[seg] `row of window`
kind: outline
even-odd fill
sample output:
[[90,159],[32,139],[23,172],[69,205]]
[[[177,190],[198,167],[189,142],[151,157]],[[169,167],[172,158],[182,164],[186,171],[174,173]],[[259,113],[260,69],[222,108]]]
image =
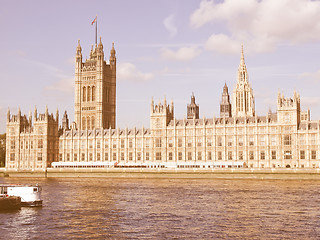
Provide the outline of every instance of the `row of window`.
[[[184,142],[186,143],[186,147],[194,147],[192,146],[203,147],[203,138],[197,138],[194,144],[194,138],[188,138],[184,141],[185,140],[180,137],[176,139],[176,147],[184,147]],[[217,146],[234,146],[234,138],[232,137],[227,138],[226,144],[224,144],[223,137],[218,136],[217,139]],[[283,135],[283,145],[288,146],[292,145],[292,135]],[[163,138],[155,138],[154,141],[155,141],[154,146],[157,147],[163,147]],[[251,135],[248,139],[248,146],[255,146],[255,137]],[[277,137],[272,135],[270,145],[273,146],[277,146],[278,144]],[[266,140],[265,136],[259,138],[259,146],[266,146]],[[167,143],[167,147],[174,147],[174,138],[168,138]],[[207,138],[206,145],[209,147],[214,146],[213,138]],[[238,146],[245,146],[244,137],[238,137]],[[127,144],[129,149],[134,147],[134,141],[131,139],[129,139]],[[113,149],[118,147],[118,140],[114,139],[111,144]],[[120,141],[120,148],[126,148],[126,142],[123,138]],[[137,139],[136,144],[137,149],[142,147],[142,143],[141,139]],[[89,139],[88,144],[89,149],[94,147],[94,141]],[[81,141],[81,148],[87,148],[87,141]],[[145,139],[145,147],[150,147],[150,139]],[[67,150],[72,148],[71,144],[71,140],[67,140]],[[96,140],[96,148],[101,148],[101,144],[100,140]],[[74,140],[73,144],[73,148],[78,148],[78,141]],[[316,144],[316,139],[311,139],[310,142],[311,146]],[[109,140],[105,140],[105,148],[109,148]],[[90,121],[90,117],[88,117],[88,125]],[[94,124],[94,120],[92,117],[92,124]],[[85,118],[83,118],[83,122],[86,122]],[[301,140],[299,145],[305,145],[301,144]],[[60,144],[63,144],[61,141]],[[63,146],[59,146],[62,148]]]
[[83,102],[95,101],[95,90],[96,90],[95,86],[88,86],[86,87],[87,86],[83,87],[82,92],[82,98]]
[[[109,153],[104,153],[104,159],[102,159],[102,154],[97,152],[95,160],[93,153],[88,153],[88,161],[117,161],[117,153],[111,153],[109,158]],[[238,151],[238,156],[233,156],[234,152],[229,151],[225,154],[227,154],[226,159],[223,159],[223,152],[219,151],[217,153],[217,160],[244,160],[244,151]],[[67,152],[65,161],[69,162],[70,161],[86,161],[86,153],[80,153],[80,159],[78,159],[78,153],[73,153],[73,159],[71,159],[71,154]],[[258,152],[259,156],[255,156],[254,151],[249,151],[248,156],[248,160],[257,160],[255,159],[265,160],[267,159],[266,152],[262,151]],[[196,160],[200,161],[205,160],[204,152],[196,152]],[[283,151],[283,159],[292,159],[292,151]],[[317,150],[311,150],[310,155],[311,160],[317,160]],[[275,160],[279,157],[277,151],[271,151],[270,155],[270,159]],[[304,160],[307,156],[305,150],[301,150],[299,153],[299,159]],[[186,160],[195,160],[194,153],[192,152],[187,152]],[[136,160],[139,161],[143,160],[143,156],[142,152],[137,152],[136,156]],[[213,152],[207,152],[206,160],[213,160]],[[168,152],[168,160],[170,161],[174,160],[174,152]],[[128,152],[128,160],[133,162],[134,156],[133,152]],[[178,152],[177,156],[177,160],[183,160],[183,152]],[[149,161],[150,159],[150,153],[146,151],[144,160]],[[161,156],[161,152],[156,152],[156,160],[162,160]],[[121,151],[120,156],[120,160],[125,161],[125,153]],[[59,161],[63,161],[63,155],[61,152],[59,155]]]

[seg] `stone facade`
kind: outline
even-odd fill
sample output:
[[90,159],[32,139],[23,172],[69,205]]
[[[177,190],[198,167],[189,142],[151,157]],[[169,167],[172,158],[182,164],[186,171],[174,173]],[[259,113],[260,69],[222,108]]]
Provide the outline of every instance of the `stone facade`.
[[[264,116],[255,115],[254,96],[253,91],[249,83],[247,70],[242,49],[237,83],[233,93],[233,101],[231,106],[227,84],[223,89],[219,118],[199,118],[199,107],[195,102],[195,95],[191,96],[191,102],[187,107],[188,118],[177,120],[174,115],[174,102],[169,103],[165,100],[156,104],[152,99],[150,109],[150,128],[116,129],[115,124],[110,119],[115,117],[108,107],[115,106],[115,92],[111,94],[114,99],[111,105],[106,104],[105,89],[109,88],[115,87],[115,52],[112,46],[109,66],[98,57],[103,55],[101,40],[99,45],[91,51],[90,59],[82,64],[81,48],[79,43],[76,56],[75,122],[69,130],[68,118],[65,112],[63,119],[63,127],[58,132],[58,112],[55,119],[47,113],[37,116],[36,111],[34,124],[19,112],[17,116],[11,116],[8,111],[7,130],[7,169],[43,169],[49,166],[54,167],[75,168],[120,167],[169,168],[230,168],[234,167],[257,168],[319,168],[319,144],[320,138],[319,121],[310,121],[310,111],[302,112],[300,105],[300,96],[295,91],[292,98],[287,98],[278,92],[276,113],[270,111]],[[91,90],[94,85],[97,96],[88,102],[88,98],[84,98],[89,86]],[[103,86],[104,74],[100,70],[106,68],[106,76],[113,76],[110,81],[106,79],[106,88]],[[91,124],[86,120],[81,124],[82,116],[90,117]],[[107,117],[108,121],[104,121],[104,112],[108,113]],[[102,68],[98,68],[98,64],[104,64]],[[83,109],[84,106],[95,109]]]

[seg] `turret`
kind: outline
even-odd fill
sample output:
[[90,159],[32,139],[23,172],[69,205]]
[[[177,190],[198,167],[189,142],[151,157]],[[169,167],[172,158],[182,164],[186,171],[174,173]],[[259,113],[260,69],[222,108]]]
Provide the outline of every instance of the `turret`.
[[223,118],[228,118],[232,116],[231,113],[231,108],[230,99],[228,91],[228,86],[227,88],[226,82],[223,88],[223,91],[221,100],[220,105],[220,117]]
[[8,106],[7,115],[7,122],[11,121],[10,120],[10,110]]
[[187,119],[199,119],[199,105],[196,104],[195,99],[194,93],[192,93],[191,99],[191,103],[187,105]]
[[112,49],[110,51],[110,59],[109,59],[111,67],[116,66],[116,52],[114,46],[114,41],[112,44]]
[[[159,103],[156,105],[155,106],[152,98],[151,109],[151,118],[150,127],[153,128],[165,128],[174,117],[173,101],[172,103],[171,101],[171,106],[166,104],[161,104],[160,100],[159,99]],[[164,103],[166,103],[166,100],[164,100]]]

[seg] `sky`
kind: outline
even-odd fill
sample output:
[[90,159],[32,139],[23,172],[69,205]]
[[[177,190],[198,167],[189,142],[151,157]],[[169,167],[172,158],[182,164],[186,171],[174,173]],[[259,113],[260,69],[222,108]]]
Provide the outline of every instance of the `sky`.
[[61,118],[64,111],[68,111],[70,122],[74,121],[74,60],[77,43],[80,39],[84,59],[89,56],[91,46],[95,40],[95,27],[90,24],[98,15],[98,37],[101,36],[107,62],[113,41],[115,45],[117,62],[117,128],[149,127],[150,105],[152,96],[156,103],[165,98],[169,101],[173,100],[177,120],[186,117],[187,105],[193,92],[200,107],[200,117],[210,118],[219,116],[219,105],[224,84],[227,83],[231,95],[237,80],[237,71],[240,61],[241,45],[243,44],[250,85],[254,91],[256,114],[265,116],[269,109],[275,112],[278,91],[291,98],[295,89],[300,94],[302,110],[310,109],[312,120],[320,119],[320,1],[302,0],[229,0],[222,1],[178,0],[116,0],[67,1],[19,0],[0,0],[0,81],[0,134],[5,132],[7,111],[9,107],[12,114],[17,114],[19,106],[23,115],[37,107],[39,113],[44,113],[46,105],[53,114],[58,107]]

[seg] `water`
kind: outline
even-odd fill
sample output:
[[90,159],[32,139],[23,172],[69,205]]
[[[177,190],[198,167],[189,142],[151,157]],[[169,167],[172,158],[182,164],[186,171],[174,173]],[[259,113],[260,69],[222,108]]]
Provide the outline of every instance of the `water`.
[[45,204],[42,208],[24,208],[14,212],[0,213],[0,239],[317,239],[320,235],[320,187],[320,181],[310,180],[242,180],[188,179],[108,179],[104,178],[40,179],[21,179],[8,178],[0,180],[0,182],[21,183],[39,183],[43,188],[42,196]]

